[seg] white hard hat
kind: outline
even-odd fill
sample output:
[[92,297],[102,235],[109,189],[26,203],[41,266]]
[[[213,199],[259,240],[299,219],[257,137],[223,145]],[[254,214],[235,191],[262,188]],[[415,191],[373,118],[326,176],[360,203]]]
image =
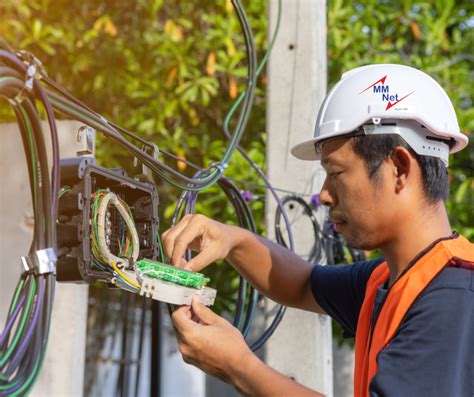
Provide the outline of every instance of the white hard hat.
[[360,129],[361,133],[370,134],[399,134],[415,152],[421,155],[440,157],[447,166],[449,153],[457,152],[467,146],[468,138],[460,132],[454,108],[447,94],[435,80],[422,71],[404,65],[388,64],[377,64],[357,68],[346,72],[339,81],[327,95],[320,108],[317,119],[313,138],[293,147],[291,151],[298,158],[305,160],[320,160],[320,155],[314,144],[323,140],[348,134]]

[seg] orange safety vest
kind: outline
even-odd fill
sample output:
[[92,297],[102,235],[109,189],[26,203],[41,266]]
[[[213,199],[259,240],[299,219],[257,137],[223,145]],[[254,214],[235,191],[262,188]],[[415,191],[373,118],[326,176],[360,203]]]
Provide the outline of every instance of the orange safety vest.
[[378,369],[376,360],[379,353],[389,345],[406,314],[416,299],[428,285],[444,267],[454,265],[459,262],[452,259],[458,259],[464,262],[468,262],[470,267],[474,270],[474,245],[461,235],[456,238],[443,240],[437,243],[400,277],[390,289],[377,318],[375,328],[371,330],[371,318],[377,289],[388,280],[390,273],[387,263],[383,262],[372,273],[367,284],[365,296],[360,313],[356,330],[354,390],[355,397],[369,397],[369,386]]

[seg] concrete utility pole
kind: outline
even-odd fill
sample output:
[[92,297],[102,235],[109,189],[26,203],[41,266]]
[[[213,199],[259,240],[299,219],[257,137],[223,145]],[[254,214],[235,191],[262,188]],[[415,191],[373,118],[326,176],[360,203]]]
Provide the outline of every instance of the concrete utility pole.
[[[268,71],[267,122],[268,139],[267,144],[268,174],[274,186],[297,192],[308,194],[317,193],[322,185],[324,174],[318,163],[298,160],[291,155],[290,149],[293,145],[311,137],[314,127],[318,110],[326,91],[327,62],[326,45],[326,2],[321,0],[283,0],[282,18],[278,38],[269,61]],[[327,396],[333,396],[331,323],[329,318],[293,309],[288,309],[280,326],[266,345],[266,361],[270,366],[310,388],[323,393]],[[297,253],[303,255],[308,253],[314,241],[314,235],[309,225],[298,221],[293,229]],[[274,220],[276,205],[272,197],[268,194],[266,212],[268,236],[274,238]],[[278,0],[270,0],[270,17],[269,30],[270,34],[274,30],[278,8]],[[290,214],[290,221],[295,220],[298,214]]]
[[[27,254],[33,233],[33,221],[32,204],[25,157],[17,124],[3,124],[0,128],[2,135],[2,143],[0,147],[0,179],[2,183],[0,191],[0,270],[1,278],[0,301],[0,318],[3,325],[14,290],[20,275],[20,257]],[[83,391],[88,295],[88,286],[82,285],[57,283],[49,341],[44,364],[36,384],[31,393],[31,397],[82,396]],[[78,143],[78,129],[82,124],[75,122],[63,122],[57,121],[61,157],[75,157],[76,152],[85,148],[85,139],[83,135]],[[43,129],[48,140],[49,130],[44,122]]]

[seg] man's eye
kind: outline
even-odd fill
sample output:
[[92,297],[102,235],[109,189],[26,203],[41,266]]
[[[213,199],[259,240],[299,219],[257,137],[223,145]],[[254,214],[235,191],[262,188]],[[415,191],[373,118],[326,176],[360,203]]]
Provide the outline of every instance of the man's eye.
[[336,176],[341,174],[342,172],[343,171],[339,171],[337,172],[333,172],[329,173],[329,176],[333,178],[333,177],[337,177]]

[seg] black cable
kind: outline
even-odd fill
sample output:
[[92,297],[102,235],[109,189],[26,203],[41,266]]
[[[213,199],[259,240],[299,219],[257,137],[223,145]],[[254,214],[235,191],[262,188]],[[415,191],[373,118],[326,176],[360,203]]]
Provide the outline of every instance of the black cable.
[[[240,226],[256,234],[256,226],[250,208],[237,187],[230,181],[226,178],[222,178],[219,182],[219,184],[236,211],[236,213]],[[249,291],[250,302],[247,306],[247,311],[242,331],[244,338],[247,338],[250,331],[254,316],[254,313],[258,299],[259,293],[252,285]],[[239,301],[241,292],[239,288]]]
[[150,356],[151,360],[150,386],[150,397],[160,397],[161,393],[160,389],[161,383],[161,343],[162,339],[161,332],[161,306],[159,301],[151,301],[152,310],[151,345],[151,352]]
[[332,265],[353,263],[366,260],[366,256],[364,251],[355,249],[349,246],[341,235],[335,231],[333,224],[327,218],[323,226],[324,248],[327,258],[328,265]]
[[247,283],[243,276],[239,274],[239,285],[238,289],[236,307],[235,311],[235,315],[232,323],[236,327],[241,323],[242,319],[243,311],[243,307],[245,304],[245,300],[247,288]]
[[280,305],[274,319],[268,328],[264,332],[259,339],[256,340],[250,347],[253,352],[254,352],[260,349],[273,334],[277,328],[281,321],[286,311],[286,306]]
[[[24,72],[25,66],[20,63],[11,62],[11,67],[1,65],[0,70],[0,95],[7,98],[12,102],[14,111],[17,118],[25,153],[29,160],[27,166],[34,205],[33,210],[34,214],[35,226],[33,237],[29,252],[31,256],[36,254],[37,249],[56,248],[53,204],[54,197],[49,178],[49,169],[45,143],[37,109],[31,93],[25,87],[25,82],[18,77]],[[11,329],[3,339],[1,351],[5,352],[9,345],[11,332],[17,332],[15,339],[17,343],[9,349],[10,357],[2,364],[0,395],[10,394],[20,389],[25,392],[31,388],[38,373],[37,368],[44,355],[51,316],[52,300],[54,292],[54,282],[51,275],[36,275],[26,274],[24,278],[23,292],[25,297],[35,296],[27,313],[25,303],[18,316],[25,316],[26,321],[22,326],[21,331]],[[37,286],[33,295],[33,284],[29,281],[34,279]],[[53,147],[53,158],[56,158],[57,151]],[[34,155],[35,161],[34,165],[31,160]],[[35,89],[35,82],[33,81],[33,92]],[[35,95],[41,94],[36,91]],[[0,57],[3,62],[4,57]]]
[[140,379],[142,360],[142,355],[144,338],[146,314],[148,310],[147,305],[148,300],[142,297],[141,302],[142,300],[140,315],[140,322],[138,348],[137,358],[135,382],[135,397],[139,397],[139,391]]
[[[311,220],[314,237],[314,243],[312,247],[307,261],[312,264],[320,262],[323,258],[323,245],[321,241],[321,232],[320,227],[313,210],[309,204],[301,197],[293,195],[287,195],[282,200],[282,204],[296,204],[302,207],[304,214]],[[282,232],[280,224],[281,220],[281,211],[280,207],[277,207],[275,217],[275,233],[277,242],[288,249],[288,246]]]
[[[182,188],[192,190],[198,190],[209,186],[216,182],[223,174],[217,167],[213,167],[213,172],[208,174],[207,179],[203,180],[189,178],[163,163],[157,161],[139,148],[129,143],[119,132],[145,143],[143,139],[138,138],[134,134],[115,124],[108,121],[97,113],[94,112],[67,92],[43,73],[42,77],[46,84],[60,93],[63,98],[56,96],[55,100],[62,103],[55,102],[55,107],[60,111],[102,132],[123,146],[152,171],[157,183],[159,179],[164,178],[169,181],[174,177],[183,181],[189,185],[178,185]],[[248,121],[253,102],[256,84],[256,51],[252,32],[246,15],[239,0],[232,0],[244,36],[248,61],[246,89],[244,98],[238,118],[236,130],[233,135],[233,142],[229,147],[224,158],[226,163],[236,148]],[[0,56],[6,58],[8,62],[22,68],[22,63],[6,51],[0,49]],[[73,112],[64,105],[68,102],[76,108],[81,108],[82,115]],[[48,94],[53,98],[53,93],[48,90]],[[148,143],[148,148],[154,145]],[[94,119],[89,121],[88,117]]]
[[[57,217],[57,197],[59,190],[59,154],[58,139],[55,121],[53,111],[46,94],[44,90],[37,79],[33,79],[33,92],[38,99],[42,102],[44,109],[46,113],[51,133],[53,166],[52,164],[53,176],[53,191],[49,199],[44,203],[45,207],[45,211],[42,215],[47,219],[51,226],[47,227],[45,232],[46,238],[46,247],[56,249],[56,228],[53,226]],[[16,57],[15,55],[4,50],[0,50],[0,59],[8,65],[15,69],[20,74],[26,74],[27,66]],[[49,181],[49,169],[47,159],[45,163],[40,162],[39,166],[44,176],[43,182]],[[44,183],[43,186],[47,191],[43,194],[51,194],[48,190],[51,190],[51,185]],[[35,119],[39,120],[36,109],[33,109]],[[41,143],[45,141],[41,132],[41,137],[37,136]],[[20,92],[24,90],[25,83],[24,81]],[[40,148],[40,156],[45,155]],[[40,124],[39,130],[42,131]]]

